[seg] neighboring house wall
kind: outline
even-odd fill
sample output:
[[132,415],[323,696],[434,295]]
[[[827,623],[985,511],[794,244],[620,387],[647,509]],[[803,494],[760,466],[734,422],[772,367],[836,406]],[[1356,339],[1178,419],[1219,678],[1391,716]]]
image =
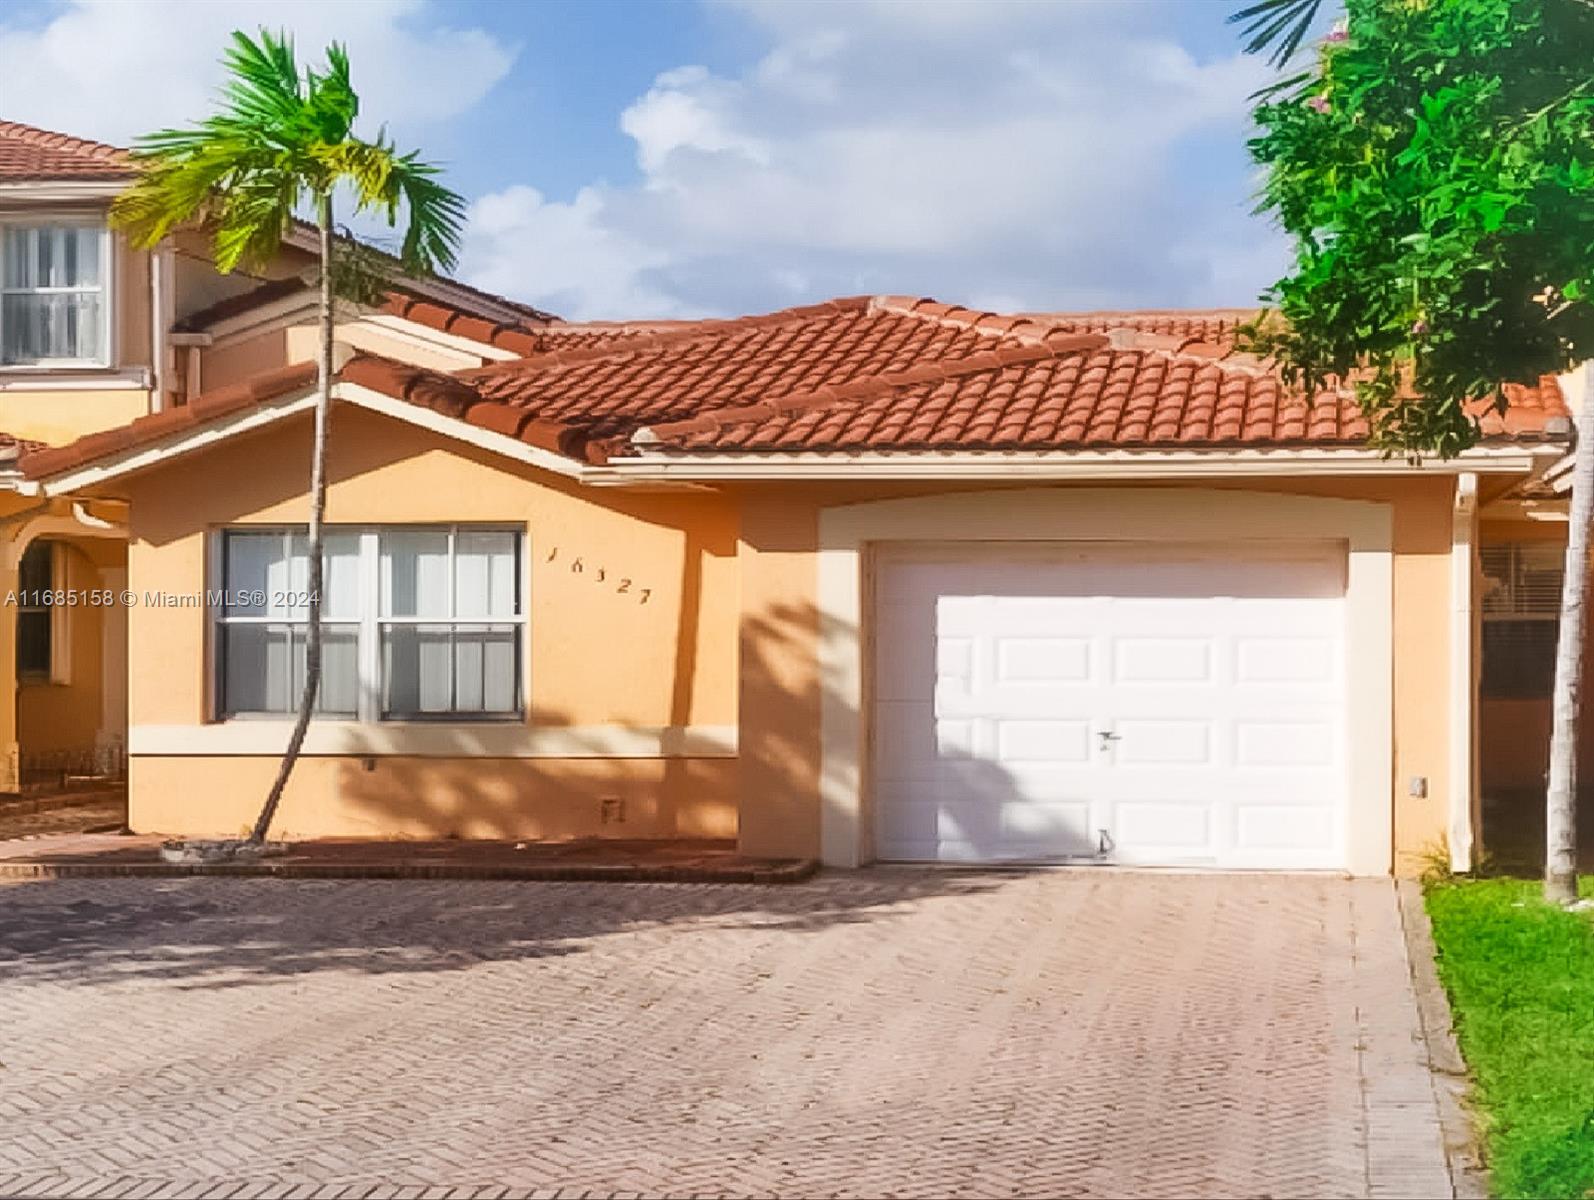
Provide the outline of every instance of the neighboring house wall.
[[[826,687],[820,667],[819,526],[822,509],[871,500],[952,491],[947,488],[749,485],[742,491],[742,665],[740,711],[743,807],[741,841],[749,853],[817,854],[821,851],[822,715]],[[1388,480],[1285,479],[1224,484],[1207,479],[1200,486],[1372,501],[1388,506],[1392,515],[1393,775],[1384,793],[1351,801],[1393,811],[1393,867],[1404,875],[1422,869],[1424,853],[1443,843],[1450,811],[1448,687],[1451,673],[1448,610],[1454,480],[1445,476]],[[860,637],[868,645],[868,629],[828,628],[824,636]],[[1427,780],[1426,797],[1408,796],[1408,781],[1418,775]],[[1212,538],[1220,541],[1228,531],[1217,527]]]
[[[294,775],[276,828],[294,836],[372,834],[509,837],[735,835],[738,792],[734,747],[737,602],[736,512],[725,497],[708,492],[595,492],[451,443],[411,426],[346,406],[333,412],[328,521],[338,524],[505,522],[524,526],[529,564],[529,714],[524,727],[451,724],[445,730],[374,724],[346,726],[345,753],[309,755]],[[277,767],[285,722],[211,721],[208,618],[201,608],[154,608],[142,600],[130,615],[131,823],[135,829],[187,834],[232,834],[251,821]],[[205,587],[208,534],[233,525],[302,523],[306,518],[309,420],[301,418],[131,479],[130,588],[141,597],[156,591],[189,596]],[[406,754],[419,738],[443,736],[459,749],[450,756]]]

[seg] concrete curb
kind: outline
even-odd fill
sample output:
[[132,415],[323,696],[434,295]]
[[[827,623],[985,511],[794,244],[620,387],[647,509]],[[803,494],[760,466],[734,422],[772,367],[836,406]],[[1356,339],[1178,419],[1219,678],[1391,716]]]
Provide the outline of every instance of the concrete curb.
[[1397,893],[1410,970],[1438,1108],[1445,1152],[1454,1196],[1459,1200],[1488,1200],[1491,1191],[1476,1128],[1467,1105],[1471,1080],[1455,1039],[1449,1003],[1436,969],[1434,941],[1421,886],[1413,880],[1398,880]]
[[180,878],[197,876],[296,879],[487,880],[601,882],[779,884],[803,882],[818,873],[818,861],[807,859],[756,865],[712,866],[572,863],[512,864],[459,864],[384,862],[260,862],[245,864],[169,864],[161,862],[0,862],[0,879],[54,879],[126,877]]

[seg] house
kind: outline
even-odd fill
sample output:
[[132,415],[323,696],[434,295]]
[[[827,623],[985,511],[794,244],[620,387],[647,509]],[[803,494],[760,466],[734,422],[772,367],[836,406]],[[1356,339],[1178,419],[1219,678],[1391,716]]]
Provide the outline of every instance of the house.
[[[1571,435],[1561,380],[1512,388],[1507,412],[1479,411],[1481,443],[1451,462],[1389,460],[1364,447],[1366,425],[1348,393],[1297,394],[1233,343],[1242,312],[989,314],[911,297],[858,297],[727,321],[568,324],[446,282],[399,290],[381,309],[341,313],[329,474],[325,676],[320,707],[277,825],[289,836],[735,837],[749,854],[821,856],[828,863],[1042,859],[1408,873],[1440,846],[1460,865],[1475,854],[1482,789],[1492,769],[1530,787],[1536,762],[1508,747],[1494,767],[1496,731],[1530,729],[1548,711],[1543,625],[1565,505],[1553,490]],[[302,543],[314,385],[301,263],[225,296],[194,242],[190,305],[148,322],[151,362],[166,364],[144,412],[48,439],[20,426],[16,501],[50,514],[49,536],[80,547],[100,521],[117,528],[99,576],[130,598],[86,620],[126,622],[126,719],[132,826],[179,835],[234,834],[254,816],[287,738],[304,630]],[[22,651],[24,609],[2,626]]]
[[[179,407],[199,392],[313,356],[315,296],[305,279],[316,258],[308,230],[288,246],[264,279],[215,271],[206,238],[185,231],[151,254],[132,248],[106,224],[109,202],[133,177],[125,153],[116,148],[0,120],[0,600],[0,793],[41,776],[120,763],[126,738],[126,504],[42,492],[22,478],[17,461],[30,448],[59,445]],[[526,339],[513,351],[502,344],[549,322],[547,314],[446,281],[410,281],[380,309],[340,311],[340,338],[386,355],[448,370],[511,357],[535,344]],[[431,324],[404,315],[424,301]]]

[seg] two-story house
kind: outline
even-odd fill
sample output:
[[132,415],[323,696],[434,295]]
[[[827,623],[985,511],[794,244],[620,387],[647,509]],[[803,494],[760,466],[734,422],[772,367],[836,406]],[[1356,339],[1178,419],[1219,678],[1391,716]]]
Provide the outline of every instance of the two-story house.
[[[0,791],[14,790],[27,775],[69,767],[93,769],[118,760],[126,747],[128,612],[145,600],[128,588],[126,503],[46,495],[17,469],[18,456],[31,446],[58,446],[181,406],[199,394],[314,358],[315,340],[314,239],[307,230],[261,277],[215,270],[206,237],[196,231],[179,233],[151,252],[134,248],[107,223],[109,204],[133,176],[127,157],[119,148],[0,120],[0,599],[0,644],[15,651],[0,656]],[[424,366],[448,370],[516,356],[492,341],[549,323],[545,313],[444,280],[409,280],[384,311],[340,309],[339,341]]]

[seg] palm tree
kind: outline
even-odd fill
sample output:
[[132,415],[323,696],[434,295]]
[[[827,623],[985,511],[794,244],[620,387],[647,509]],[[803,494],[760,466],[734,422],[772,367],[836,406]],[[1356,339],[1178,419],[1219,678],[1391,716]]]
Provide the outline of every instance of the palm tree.
[[1241,35],[1249,39],[1244,48],[1246,53],[1258,53],[1271,47],[1273,51],[1268,60],[1275,66],[1282,66],[1295,52],[1305,40],[1321,9],[1323,0],[1256,0],[1246,7],[1232,14],[1228,19],[1230,23],[1246,23]]
[[404,233],[397,263],[408,273],[447,271],[455,262],[465,207],[462,197],[439,183],[439,169],[420,161],[415,153],[400,154],[381,131],[370,141],[351,133],[359,107],[343,46],[330,45],[324,71],[299,68],[290,36],[261,30],[258,41],[237,31],[223,60],[230,74],[218,112],[192,128],[162,130],[140,139],[132,154],[140,172],[134,184],[115,200],[111,217],[140,247],[153,247],[177,227],[199,221],[213,231],[215,265],[223,272],[265,264],[276,255],[302,205],[312,211],[319,238],[320,279],[318,380],[310,484],[311,502],[307,542],[309,595],[304,684],[293,731],[275,779],[245,845],[262,845],[303,744],[319,690],[322,664],[321,606],[328,419],[333,367],[334,195],[348,195],[355,213],[373,213],[395,228],[404,214]]

